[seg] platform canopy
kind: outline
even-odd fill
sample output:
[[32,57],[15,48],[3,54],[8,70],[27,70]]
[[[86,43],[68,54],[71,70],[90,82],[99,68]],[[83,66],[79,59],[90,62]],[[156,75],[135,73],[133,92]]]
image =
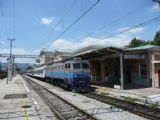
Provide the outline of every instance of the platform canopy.
[[113,54],[117,54],[117,55],[121,53],[122,51],[123,53],[123,48],[121,48],[113,46],[102,46],[96,45],[93,45],[89,46],[85,48],[79,50],[74,53],[74,57],[79,57],[86,60],[91,60],[100,59],[104,59],[105,57],[109,57]]

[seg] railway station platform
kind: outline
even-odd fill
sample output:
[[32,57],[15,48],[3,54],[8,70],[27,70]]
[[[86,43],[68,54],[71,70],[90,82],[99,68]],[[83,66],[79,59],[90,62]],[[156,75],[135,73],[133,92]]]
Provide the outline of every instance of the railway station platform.
[[26,76],[27,77],[32,81],[44,87],[50,91],[51,92],[64,99],[80,109],[81,109],[90,114],[99,120],[132,120],[147,120],[147,119],[129,112],[122,110],[118,108],[116,108],[110,105],[106,104],[94,99],[87,97],[82,94],[70,92],[60,88],[52,85],[50,84],[36,79]]
[[160,106],[160,89],[158,88],[147,87],[145,88],[140,88],[132,89],[122,90],[104,86],[92,85],[92,86],[98,94],[99,93],[108,94],[115,97],[120,98],[128,97],[140,100],[142,102],[152,103],[159,104]]
[[43,101],[31,88],[30,90],[28,84],[26,83],[20,75],[18,75],[14,77],[12,81],[9,81],[8,85],[6,82],[6,79],[0,80],[0,119],[3,120],[56,120],[55,116]]

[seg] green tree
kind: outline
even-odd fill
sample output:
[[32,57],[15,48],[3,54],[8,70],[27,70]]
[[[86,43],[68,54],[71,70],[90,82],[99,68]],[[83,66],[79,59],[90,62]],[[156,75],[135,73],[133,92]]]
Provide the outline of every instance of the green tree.
[[154,44],[155,45],[156,45],[160,46],[160,30],[158,31],[157,31],[154,37],[154,42],[153,40]]
[[129,47],[134,48],[132,47],[137,47],[142,46],[148,44],[150,43],[148,43],[143,40],[137,39],[138,38],[133,38],[129,44]]

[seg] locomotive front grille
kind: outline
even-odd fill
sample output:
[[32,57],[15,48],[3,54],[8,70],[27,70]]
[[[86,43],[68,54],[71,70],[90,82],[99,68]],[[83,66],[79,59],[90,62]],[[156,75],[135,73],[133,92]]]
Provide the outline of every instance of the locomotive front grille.
[[79,81],[79,85],[81,86],[85,86],[85,82],[83,81]]

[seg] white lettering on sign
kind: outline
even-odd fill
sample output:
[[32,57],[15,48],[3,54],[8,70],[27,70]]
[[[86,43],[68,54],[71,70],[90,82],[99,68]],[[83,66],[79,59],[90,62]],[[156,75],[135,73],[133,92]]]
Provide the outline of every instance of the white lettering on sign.
[[124,59],[145,59],[146,57],[146,55],[138,54],[124,54]]

